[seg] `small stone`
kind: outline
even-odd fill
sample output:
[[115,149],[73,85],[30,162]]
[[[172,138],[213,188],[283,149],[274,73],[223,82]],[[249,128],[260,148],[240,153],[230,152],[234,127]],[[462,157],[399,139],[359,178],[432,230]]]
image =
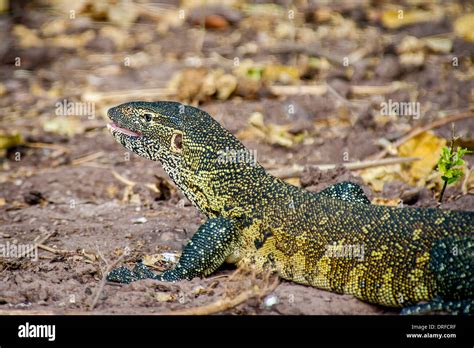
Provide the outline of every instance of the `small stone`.
[[162,254],[162,261],[167,262],[173,263],[177,263],[178,261],[178,255],[176,253],[172,253],[167,252],[163,253]]
[[139,218],[135,218],[130,221],[134,224],[142,224],[147,222],[147,221],[146,217],[137,217]]
[[23,195],[23,196],[25,203],[29,204],[30,205],[36,205],[40,203],[45,200],[45,199],[42,193],[38,191],[33,190]]
[[266,308],[270,308],[275,305],[279,303],[279,300],[277,296],[273,294],[266,296],[264,300],[264,305]]

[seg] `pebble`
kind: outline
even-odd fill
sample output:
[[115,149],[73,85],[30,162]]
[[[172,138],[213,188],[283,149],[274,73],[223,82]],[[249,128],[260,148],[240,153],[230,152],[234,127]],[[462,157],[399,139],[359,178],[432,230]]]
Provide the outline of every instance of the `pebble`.
[[273,294],[266,296],[263,302],[264,302],[264,306],[267,308],[270,308],[275,305],[279,303],[279,300],[277,296]]
[[134,224],[142,224],[147,222],[147,221],[146,217],[137,217],[139,218],[135,218],[130,221]]

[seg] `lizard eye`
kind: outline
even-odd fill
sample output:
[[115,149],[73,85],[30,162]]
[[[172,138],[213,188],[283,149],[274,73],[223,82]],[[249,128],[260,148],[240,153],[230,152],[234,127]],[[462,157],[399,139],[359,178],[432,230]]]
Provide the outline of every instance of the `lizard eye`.
[[171,138],[171,150],[176,153],[180,153],[182,150],[183,145],[182,141],[183,139],[183,135],[182,133],[177,131],[177,132],[174,133]]
[[151,114],[147,113],[143,115],[144,118],[146,122],[150,122],[152,120],[153,116]]

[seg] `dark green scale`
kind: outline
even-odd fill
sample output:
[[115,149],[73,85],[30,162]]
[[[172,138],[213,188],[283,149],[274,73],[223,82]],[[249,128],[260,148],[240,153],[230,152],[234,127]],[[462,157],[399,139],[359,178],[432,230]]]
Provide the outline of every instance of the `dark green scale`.
[[241,264],[245,263],[259,270],[270,268],[286,279],[340,293],[351,294],[365,301],[388,306],[405,307],[404,313],[439,310],[468,313],[472,310],[474,283],[472,255],[473,247],[474,213],[431,209],[398,208],[372,205],[358,185],[348,182],[333,185],[318,193],[310,193],[271,176],[252,157],[243,144],[205,112],[196,108],[173,102],[131,102],[109,109],[109,116],[114,124],[110,129],[116,140],[130,150],[146,158],[161,162],[164,168],[180,189],[208,219],[196,232],[185,248],[175,269],[156,275],[139,262],[133,271],[124,268],[115,269],[108,276],[108,280],[126,283],[140,279],[149,278],[165,281],[177,281],[210,274],[225,262]]

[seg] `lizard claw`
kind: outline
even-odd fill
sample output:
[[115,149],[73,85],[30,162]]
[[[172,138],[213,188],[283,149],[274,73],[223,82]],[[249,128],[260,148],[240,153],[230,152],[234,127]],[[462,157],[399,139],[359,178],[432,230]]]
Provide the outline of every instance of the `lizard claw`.
[[121,267],[115,269],[108,273],[107,278],[108,281],[120,283],[128,284],[139,279],[135,273],[125,267]]
[[133,270],[133,271],[125,267],[120,267],[113,270],[107,275],[107,280],[112,282],[116,282],[126,284],[139,280],[146,279],[155,279],[157,276],[151,271],[141,262],[137,262]]

